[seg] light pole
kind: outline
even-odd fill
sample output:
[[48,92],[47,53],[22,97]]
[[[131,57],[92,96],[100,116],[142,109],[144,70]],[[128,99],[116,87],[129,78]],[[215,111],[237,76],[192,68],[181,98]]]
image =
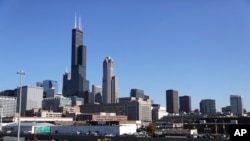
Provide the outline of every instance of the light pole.
[[20,141],[20,126],[21,122],[20,124],[21,110],[21,101],[22,95],[21,97],[22,93],[22,75],[25,75],[25,72],[21,70],[22,71],[18,71],[17,73],[20,77],[20,81],[19,92],[19,105],[18,120],[18,130],[17,137],[17,141]]

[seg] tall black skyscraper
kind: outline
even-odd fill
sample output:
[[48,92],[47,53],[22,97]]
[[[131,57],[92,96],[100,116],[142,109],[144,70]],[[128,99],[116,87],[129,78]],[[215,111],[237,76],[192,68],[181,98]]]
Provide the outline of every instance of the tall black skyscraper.
[[180,113],[184,112],[189,113],[191,112],[191,96],[185,96],[187,95],[183,96],[180,96],[179,99],[179,104],[180,108],[179,106],[179,111]]
[[178,104],[179,106],[178,102],[179,98],[178,100],[178,91],[176,90],[174,90],[170,89],[172,90],[167,90],[166,93],[166,100],[167,112],[172,113],[178,113],[179,111],[178,106],[179,108]]
[[67,72],[64,74],[63,79],[63,94],[65,97],[72,96],[76,96],[83,97],[84,92],[89,91],[89,82],[90,81],[86,80],[86,47],[87,46],[83,45],[83,32],[81,26],[81,20],[79,17],[79,23],[77,27],[77,21],[75,16],[75,26],[72,30],[72,45],[71,64],[71,73]]

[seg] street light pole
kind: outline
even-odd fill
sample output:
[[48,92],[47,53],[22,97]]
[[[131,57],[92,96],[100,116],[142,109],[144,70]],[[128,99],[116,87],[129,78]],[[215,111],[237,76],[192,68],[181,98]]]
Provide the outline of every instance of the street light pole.
[[22,93],[22,75],[25,75],[25,72],[21,70],[22,71],[18,71],[17,73],[20,77],[20,81],[19,92],[19,105],[18,120],[18,130],[17,137],[17,141],[20,141],[20,126],[21,122],[20,124],[21,110],[21,101],[22,95],[21,97]]

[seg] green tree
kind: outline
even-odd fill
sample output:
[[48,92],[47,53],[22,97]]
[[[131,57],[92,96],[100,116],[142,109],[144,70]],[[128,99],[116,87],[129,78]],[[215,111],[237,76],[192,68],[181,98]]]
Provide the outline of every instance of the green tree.
[[152,136],[156,130],[156,127],[154,123],[149,123],[149,126],[148,124],[147,129],[148,135]]

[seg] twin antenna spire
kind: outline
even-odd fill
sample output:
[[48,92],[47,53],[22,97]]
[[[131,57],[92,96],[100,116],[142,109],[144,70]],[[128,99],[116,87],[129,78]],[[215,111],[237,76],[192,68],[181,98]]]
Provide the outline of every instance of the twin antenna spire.
[[81,18],[79,15],[78,20],[78,26],[77,23],[77,15],[75,13],[75,19],[74,28],[77,29],[81,30],[82,32],[82,27]]

